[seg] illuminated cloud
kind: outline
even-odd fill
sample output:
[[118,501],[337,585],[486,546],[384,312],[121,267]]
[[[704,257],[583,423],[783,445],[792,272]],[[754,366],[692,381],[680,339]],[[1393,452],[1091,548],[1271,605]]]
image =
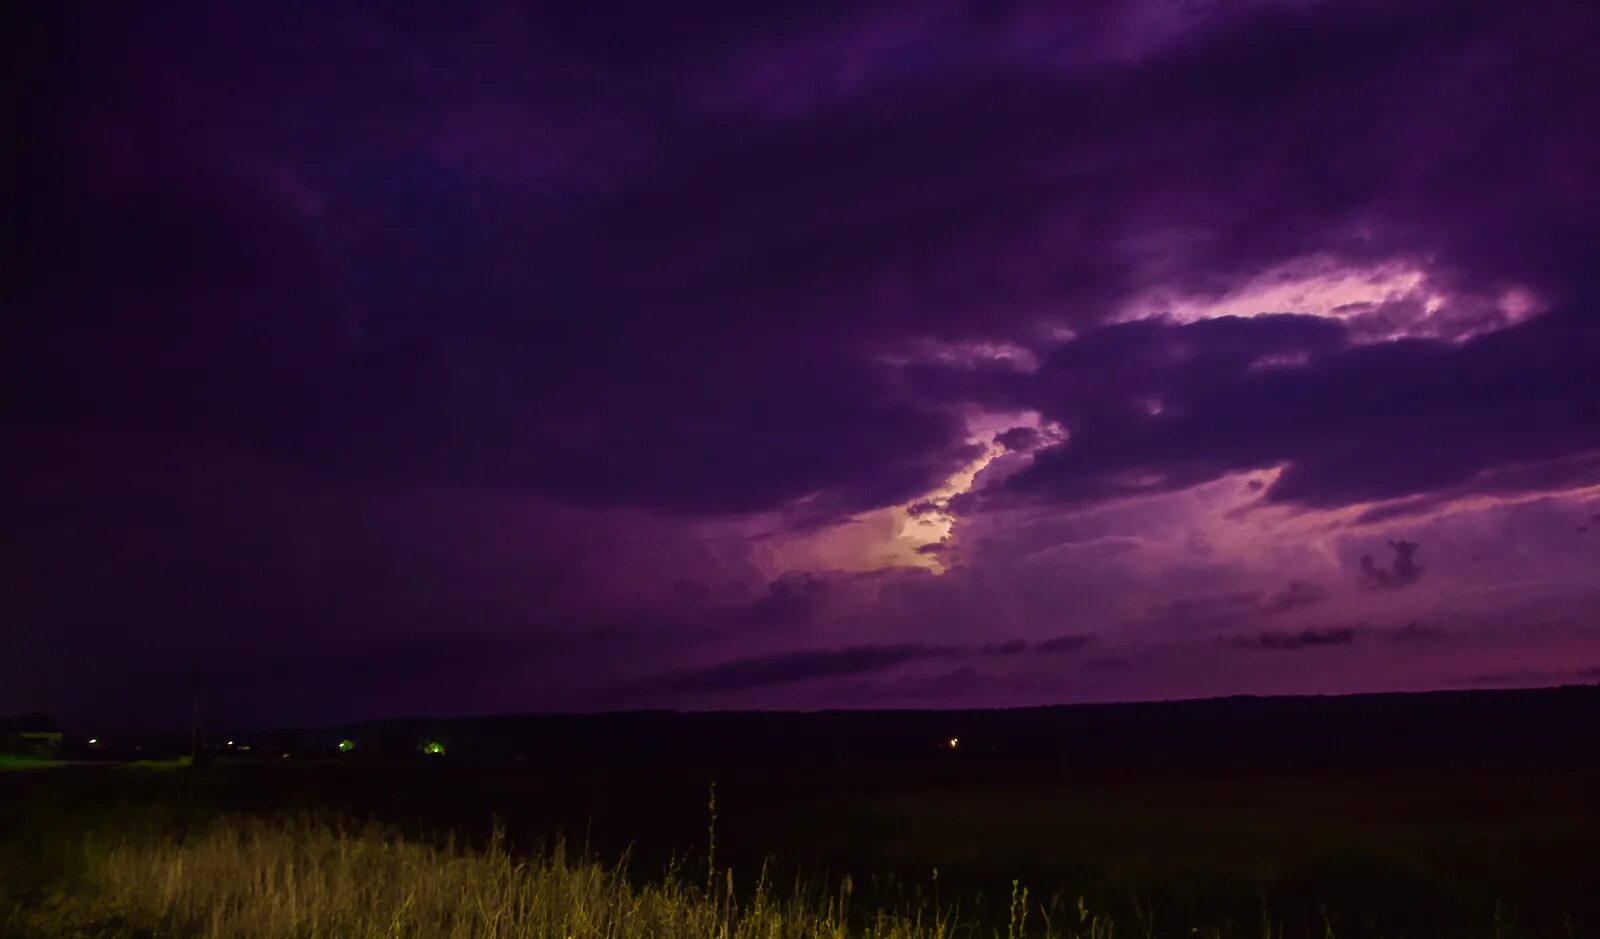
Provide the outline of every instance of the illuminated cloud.
[[[1157,316],[1183,323],[1228,316],[1251,317],[1277,313],[1307,314],[1337,320],[1348,325],[1353,343],[1384,342],[1407,338],[1443,339],[1457,342],[1523,322],[1546,308],[1527,286],[1501,287],[1492,297],[1469,293],[1450,294],[1447,288],[1433,283],[1424,269],[1404,262],[1390,262],[1368,267],[1350,267],[1329,256],[1314,256],[1295,260],[1231,286],[1225,294],[1215,297],[1168,295],[1158,290],[1132,300],[1119,317],[1124,321]],[[1263,358],[1261,365],[1293,365],[1305,363],[1304,355]]]

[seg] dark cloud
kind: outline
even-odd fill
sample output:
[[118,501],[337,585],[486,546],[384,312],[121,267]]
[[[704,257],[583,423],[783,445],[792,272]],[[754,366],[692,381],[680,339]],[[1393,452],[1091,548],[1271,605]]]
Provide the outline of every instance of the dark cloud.
[[835,689],[829,688],[829,698],[837,694],[859,706],[878,706],[919,702],[925,707],[931,702],[935,706],[954,697],[965,697],[990,691],[994,685],[993,676],[987,675],[974,666],[969,665],[930,674],[896,674],[877,679],[867,679]]
[[[1428,339],[1352,345],[1346,327],[1317,317],[1284,315],[1187,323],[1142,322],[1105,327],[1085,333],[1051,353],[1039,374],[998,380],[990,393],[1014,406],[1034,406],[1071,430],[1067,441],[1039,452],[1031,466],[1009,478],[989,502],[1024,499],[1079,503],[1180,489],[1233,473],[1280,465],[1285,469],[1263,494],[1268,502],[1326,508],[1375,501],[1563,488],[1600,480],[1599,402],[1578,349],[1600,343],[1600,320],[1581,307],[1554,313],[1456,345]],[[1304,358],[1295,367],[1261,368],[1260,361],[1285,355]],[[1161,401],[1159,413],[1148,410],[1149,401]]]
[[888,700],[918,700],[947,701],[954,697],[981,691],[985,688],[986,676],[972,665],[925,676],[903,676],[890,680],[880,690]]
[[[596,43],[597,22],[508,7],[414,16],[208,10],[116,15],[40,14],[64,52],[41,75],[38,106],[71,118],[47,122],[22,213],[39,224],[27,248],[42,315],[20,325],[22,428],[246,440],[325,472],[532,491],[589,504],[649,505],[706,513],[768,509],[821,493],[829,518],[909,499],[937,484],[969,455],[961,426],[931,402],[901,395],[873,357],[920,339],[1027,338],[1042,310],[1088,324],[1149,285],[1215,294],[1275,263],[1316,252],[1353,261],[1429,255],[1454,281],[1530,283],[1564,308],[1596,216],[1581,209],[1585,60],[1570,51],[1593,21],[1572,5],[1519,16],[1500,3],[1452,4],[1449,36],[1439,34],[1439,5],[1422,2],[1215,14],[1151,45],[1121,19],[1088,31],[1143,54],[1110,60],[1073,13],[910,21],[899,40],[946,64],[936,70],[895,67],[871,54],[885,21],[864,11],[809,17],[683,15],[700,28],[659,30],[645,68]],[[1586,332],[1558,316],[1551,323],[1446,349],[1425,343],[1348,349],[1333,325],[1286,320],[1093,330],[1052,353],[1041,378],[1015,393],[1073,428],[1074,439],[1016,478],[1016,490],[1083,499],[1191,483],[1230,468],[1289,462],[1270,497],[1315,505],[1428,491],[1497,464],[1497,452],[1547,460],[1592,445],[1593,395],[1573,380]],[[1023,32],[1074,37],[1060,61],[1041,61]],[[1309,356],[1309,369],[1251,370],[1265,356]],[[1126,420],[1152,394],[1172,399],[1161,419]],[[1496,377],[1507,358],[1530,365],[1512,395]],[[772,48],[793,65],[778,91],[762,62]],[[834,49],[860,46],[862,71],[841,77]],[[332,76],[307,62],[365,62]],[[1492,39],[1505,51],[1485,67],[1480,46]],[[635,6],[637,30],[661,18]],[[1181,223],[1187,237],[1151,240]]]
[[1245,619],[1275,617],[1321,603],[1327,599],[1327,591],[1318,585],[1292,581],[1283,590],[1271,593],[1260,591],[1237,591],[1221,594],[1180,597],[1152,607],[1147,617],[1157,623],[1191,629],[1224,627]]
[[1095,637],[1091,635],[1071,634],[1054,637],[1035,643],[1033,647],[1033,651],[1040,654],[1075,652],[1087,647],[1095,641]]
[[1263,598],[1256,608],[1257,613],[1264,616],[1272,616],[1297,610],[1323,602],[1327,597],[1327,591],[1319,586],[1292,581],[1284,590]]
[[1600,478],[1600,453],[1587,454],[1528,465],[1515,465],[1480,472],[1461,485],[1441,489],[1435,492],[1376,505],[1359,514],[1357,524],[1379,524],[1401,518],[1426,514],[1447,506],[1453,502],[1475,496],[1502,497],[1541,492],[1555,492],[1585,485]]
[[798,650],[734,659],[707,666],[683,670],[651,679],[636,686],[635,693],[656,694],[712,693],[753,689],[833,678],[883,672],[920,660],[950,655],[954,650],[920,644],[865,645],[834,649]]
[[1355,629],[1341,627],[1325,629],[1311,629],[1299,631],[1267,631],[1230,638],[1229,644],[1243,648],[1270,651],[1296,651],[1306,649],[1347,645],[1355,641],[1359,634]]
[[1415,559],[1419,544],[1401,539],[1389,541],[1389,547],[1395,552],[1389,568],[1377,566],[1370,555],[1363,555],[1360,562],[1360,582],[1365,587],[1379,589],[1398,589],[1416,583],[1424,572]]
[[737,624],[760,627],[793,628],[809,622],[816,616],[825,601],[828,591],[828,582],[812,574],[796,574],[777,579],[768,584],[764,595],[743,610],[735,617]]
[[1155,620],[1181,625],[1204,625],[1227,621],[1253,612],[1264,599],[1264,594],[1259,591],[1239,591],[1224,594],[1180,597],[1152,607],[1148,615]]
[[998,433],[994,438],[994,443],[1013,451],[1022,451],[1031,449],[1036,446],[1040,438],[1038,431],[1031,427],[1018,426]]
[[[309,724],[387,715],[380,711],[351,711],[349,702],[382,700],[389,688],[407,689],[406,712],[413,714],[477,713],[558,706],[563,698],[570,702],[599,703],[596,685],[562,674],[562,663],[591,659],[598,654],[659,655],[704,641],[692,633],[642,628],[624,624],[598,624],[591,628],[542,630],[508,634],[462,632],[342,637],[301,643],[292,649],[258,648],[246,654],[205,655],[198,666],[208,711],[230,723],[260,712],[262,700],[292,698],[291,704],[272,709],[278,720],[292,719]],[[182,659],[162,671],[136,676],[108,674],[117,694],[125,695],[135,720],[150,720],[149,702],[140,701],[141,689],[159,681],[174,689],[184,687]],[[541,688],[526,687],[535,675]]]
[[1446,641],[1450,638],[1450,633],[1437,627],[1424,624],[1416,620],[1411,620],[1404,626],[1376,634],[1380,639],[1405,644],[1428,644]]
[[[1155,596],[1227,587],[1164,587],[1159,531],[1194,529],[1184,563],[1240,564],[1236,545],[1169,506],[1051,541],[1054,517],[1248,472],[1257,506],[1345,509],[1371,527],[1468,501],[1572,490],[1600,481],[1600,407],[1591,359],[1600,342],[1599,211],[1594,5],[1560,1],[1402,0],[1185,6],[1130,4],[813,5],[788,10],[760,4],[367,8],[31,5],[6,35],[24,95],[15,137],[15,302],[0,328],[0,406],[12,443],[0,472],[22,652],[0,665],[5,695],[92,697],[96,685],[14,663],[67,660],[80,645],[154,674],[179,652],[274,669],[321,652],[330,669],[306,679],[333,688],[368,643],[384,680],[348,685],[403,703],[431,657],[485,702],[523,676],[527,700],[584,705],[587,685],[622,687],[647,669],[670,670],[657,637],[678,636],[714,667],[673,673],[662,695],[893,669],[908,636],[1037,635],[1084,595]],[[867,565],[868,510],[909,504],[912,518],[950,511],[963,563],[932,588],[865,590],[785,569]],[[1341,304],[1331,319],[1280,289],[1263,315],[1183,320],[1306,264],[1327,275],[1420,275],[1427,289]],[[1184,625],[1293,614],[1321,600],[1316,586],[1179,599],[1151,613]],[[930,499],[987,440],[1006,449],[973,493]],[[768,643],[803,645],[822,619],[862,629],[859,648],[765,654]],[[1422,572],[1411,553],[1361,571],[1377,587],[1414,584]],[[854,520],[847,547],[785,544]],[[615,649],[555,638],[611,635]],[[1275,568],[1250,585],[1304,576]]]
[[985,644],[980,650],[984,655],[1011,656],[1027,653],[1029,646],[1025,639],[1014,639],[1002,642]]
[[1269,649],[1292,649],[1320,645],[1336,645],[1359,641],[1378,641],[1412,647],[1423,647],[1449,642],[1453,637],[1451,633],[1441,628],[1424,624],[1417,620],[1410,620],[1403,626],[1391,628],[1372,628],[1365,620],[1349,626],[1327,627],[1297,631],[1269,631],[1232,637],[1227,642],[1238,646]]

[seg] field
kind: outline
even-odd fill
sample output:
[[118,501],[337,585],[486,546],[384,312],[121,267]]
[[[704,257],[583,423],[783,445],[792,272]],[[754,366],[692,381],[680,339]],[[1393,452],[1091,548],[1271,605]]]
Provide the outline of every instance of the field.
[[[728,748],[725,757],[609,749],[557,759],[458,755],[471,734],[456,727],[450,756],[270,754],[272,758],[50,767],[0,774],[0,929],[13,936],[1022,936],[1558,937],[1595,935],[1600,921],[1600,771],[1570,737],[1553,736],[1536,751],[1481,737],[1464,760],[1433,736],[1384,758],[1312,744],[1302,753],[1283,747],[1255,765],[1241,755],[1250,738],[1208,765],[1186,755],[1116,759],[1115,753],[1144,753],[1150,734],[1085,766],[984,751],[857,759],[846,740],[827,760],[795,733],[788,761]],[[684,739],[705,736],[704,722],[692,723]],[[1565,697],[1562,713],[1588,715]]]
[[[758,935],[833,935],[845,926],[882,935],[1001,934],[1017,920],[1012,882],[1027,890],[1028,929],[1071,935],[1110,928],[1131,935],[1189,935],[1193,929],[1262,936],[1263,920],[1285,935],[1581,935],[1594,916],[1596,822],[1592,778],[1260,778],[954,789],[862,785],[812,794],[754,778],[718,787],[714,829],[706,795],[685,779],[619,782],[550,777],[538,772],[431,764],[345,765],[305,761],[292,765],[70,769],[15,774],[5,780],[5,928],[18,935]],[[716,871],[706,892],[706,856],[714,832]]]

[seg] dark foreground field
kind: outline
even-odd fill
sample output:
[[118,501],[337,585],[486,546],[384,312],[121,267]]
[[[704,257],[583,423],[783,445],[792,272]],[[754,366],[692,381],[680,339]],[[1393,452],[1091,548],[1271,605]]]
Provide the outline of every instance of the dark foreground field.
[[[1483,727],[1480,744],[1449,745],[1442,724],[1412,747],[1347,740],[1341,753],[1282,745],[1278,758],[1250,761],[1227,753],[1183,765],[1118,744],[1086,762],[984,751],[981,720],[965,717],[966,749],[878,760],[800,751],[789,765],[764,757],[638,758],[608,748],[554,762],[512,757],[307,756],[178,765],[79,766],[0,775],[0,925],[14,935],[843,935],[1004,935],[1565,936],[1595,935],[1600,925],[1600,776],[1576,735],[1592,715],[1593,691],[1474,703],[1497,713],[1545,713],[1540,728]],[[1013,715],[1041,734],[1037,713]],[[550,852],[563,837],[567,847],[559,864]],[[922,734],[922,715],[899,726]],[[1549,730],[1555,713],[1577,722]],[[715,875],[706,877],[713,836]],[[770,733],[755,750],[771,754]]]

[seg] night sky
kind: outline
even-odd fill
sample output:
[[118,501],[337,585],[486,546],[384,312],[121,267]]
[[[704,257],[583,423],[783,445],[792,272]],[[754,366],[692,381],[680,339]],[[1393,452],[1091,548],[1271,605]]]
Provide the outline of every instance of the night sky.
[[399,715],[644,708],[970,707],[1257,694],[1547,685],[1600,679],[1600,9],[1588,1],[1197,2],[762,4],[35,4],[5,31],[24,110],[14,122],[5,326],[4,627],[0,629],[0,713],[44,707],[69,720],[183,723],[197,665],[212,721],[277,724]]

